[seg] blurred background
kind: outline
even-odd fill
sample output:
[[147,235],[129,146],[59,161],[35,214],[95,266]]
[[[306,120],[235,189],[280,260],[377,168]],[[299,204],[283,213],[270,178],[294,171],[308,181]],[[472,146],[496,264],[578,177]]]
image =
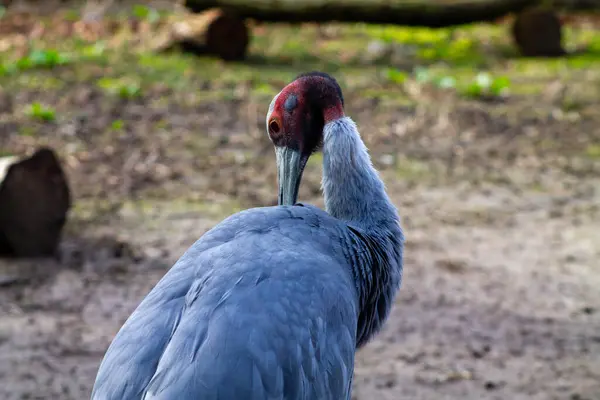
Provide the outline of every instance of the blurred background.
[[[472,0],[320,1],[284,0],[198,0],[146,3],[125,1],[75,2],[5,0],[0,9],[0,345],[0,398],[5,399],[88,399],[100,359],[122,323],[163,274],[198,237],[228,215],[246,208],[277,204],[277,183],[273,150],[263,122],[272,97],[298,74],[316,69],[333,74],[344,90],[347,114],[354,118],[401,214],[407,238],[404,285],[384,332],[357,354],[353,399],[570,399],[600,399],[600,22],[598,1]],[[320,154],[310,159],[299,200],[323,206],[320,190]]]

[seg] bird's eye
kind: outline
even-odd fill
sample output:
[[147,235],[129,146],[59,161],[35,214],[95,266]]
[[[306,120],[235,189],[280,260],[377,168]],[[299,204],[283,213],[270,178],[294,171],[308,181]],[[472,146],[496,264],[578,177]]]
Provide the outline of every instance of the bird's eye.
[[277,120],[274,119],[269,122],[269,131],[273,134],[278,134],[280,130],[280,126]]

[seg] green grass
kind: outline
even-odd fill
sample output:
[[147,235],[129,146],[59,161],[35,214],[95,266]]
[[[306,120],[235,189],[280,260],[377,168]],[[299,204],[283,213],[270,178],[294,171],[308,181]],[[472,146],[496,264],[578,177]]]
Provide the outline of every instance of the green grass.
[[31,104],[26,108],[25,112],[30,118],[45,122],[50,122],[56,120],[56,114],[55,110],[51,107],[36,102]]
[[123,99],[131,99],[139,97],[142,95],[142,91],[140,83],[137,79],[127,76],[121,79],[102,78],[97,81],[97,86],[103,90],[111,94],[119,97]]
[[[221,124],[228,118],[248,119],[251,134],[257,127],[253,114],[260,114],[261,122],[271,98],[299,73],[318,69],[333,74],[344,90],[350,114],[359,121],[374,155],[384,153],[394,158],[391,163],[374,158],[390,178],[399,182],[433,181],[446,172],[440,155],[465,129],[464,158],[457,165],[470,165],[486,147],[477,148],[468,140],[474,134],[485,136],[508,128],[508,136],[521,133],[522,126],[539,125],[540,151],[563,153],[566,134],[560,137],[561,125],[552,131],[550,118],[575,121],[590,112],[598,122],[598,99],[600,95],[600,33],[589,29],[565,29],[565,46],[570,49],[589,49],[576,55],[555,59],[531,59],[519,57],[508,34],[509,27],[481,24],[449,29],[428,29],[360,24],[302,25],[269,24],[253,28],[248,58],[243,62],[225,62],[214,57],[193,55],[176,52],[160,54],[137,50],[133,44],[114,48],[110,37],[91,43],[75,38],[58,40],[48,33],[43,40],[30,40],[30,50],[12,49],[0,51],[0,88],[12,96],[11,111],[0,116],[17,127],[21,143],[68,140],[80,146],[82,152],[128,145],[130,141],[151,154],[150,148],[158,147],[181,158],[198,161],[198,168],[216,168],[238,162],[237,156],[256,157],[248,141],[220,145],[217,138],[203,119],[208,116]],[[593,165],[600,157],[598,145],[592,140],[576,146],[577,155]],[[172,195],[160,185],[151,182],[141,184],[145,193],[156,197]],[[120,154],[95,157],[121,173]],[[456,131],[437,126],[442,103],[445,111],[448,107],[451,128],[461,127]],[[150,20],[157,18],[153,11],[139,6],[132,12],[140,18]],[[194,136],[183,135],[172,114],[188,116],[182,123]],[[480,123],[478,113],[470,111],[480,106],[491,119]],[[319,169],[322,161],[319,154],[311,158],[309,168]],[[228,100],[242,100],[235,111],[221,104]],[[84,196],[95,196],[97,184],[82,191]],[[171,135],[176,138],[173,147],[164,144]],[[144,108],[151,110],[138,122],[139,115]],[[506,143],[515,144],[520,138],[507,137]],[[151,137],[152,147],[141,140],[145,136]],[[183,167],[172,168],[178,173],[188,174]],[[413,122],[407,130],[395,128]],[[267,145],[266,135],[261,131],[261,140]],[[517,151],[528,152],[528,147],[520,146]],[[109,180],[98,172],[102,182]],[[77,135],[68,135],[76,127]]]
[[[564,58],[547,60],[520,58],[512,45],[507,26],[476,24],[457,28],[439,29],[414,28],[360,24],[330,26],[334,33],[323,38],[313,25],[291,26],[274,24],[255,29],[252,34],[250,52],[247,62],[229,63],[213,58],[174,53],[167,54],[135,53],[129,45],[121,49],[108,49],[105,42],[86,43],[78,39],[51,42],[32,41],[32,49],[26,56],[18,57],[11,51],[0,52],[0,85],[16,89],[21,88],[56,89],[66,82],[56,76],[68,76],[69,81],[93,80],[101,89],[124,99],[131,99],[141,96],[150,88],[157,85],[167,86],[177,91],[194,92],[197,101],[236,97],[235,87],[241,83],[248,84],[252,94],[262,100],[273,95],[299,72],[316,69],[334,74],[347,91],[401,103],[408,102],[405,85],[413,83],[436,90],[454,90],[464,98],[540,95],[551,81],[575,82],[585,73],[594,75],[593,80],[600,81],[600,33],[591,29],[565,29],[565,46],[570,49],[587,48],[585,53]],[[140,19],[155,21],[163,15],[144,6],[137,6],[131,12]],[[387,50],[373,55],[369,46],[378,41]],[[589,79],[584,90],[598,94],[600,85],[589,85]],[[211,82],[210,90],[200,90],[203,82]]]
[[588,158],[596,160],[600,160],[600,144],[589,144],[585,150],[585,154]]

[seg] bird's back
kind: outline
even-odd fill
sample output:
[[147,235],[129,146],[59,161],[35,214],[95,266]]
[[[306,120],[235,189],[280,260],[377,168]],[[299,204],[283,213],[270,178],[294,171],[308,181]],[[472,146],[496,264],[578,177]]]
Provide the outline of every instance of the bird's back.
[[92,397],[96,400],[135,399],[339,399],[349,396],[354,358],[358,309],[356,293],[349,264],[343,248],[344,226],[315,207],[259,207],[231,216],[198,240],[157,285],[127,321],[111,345],[100,368]]

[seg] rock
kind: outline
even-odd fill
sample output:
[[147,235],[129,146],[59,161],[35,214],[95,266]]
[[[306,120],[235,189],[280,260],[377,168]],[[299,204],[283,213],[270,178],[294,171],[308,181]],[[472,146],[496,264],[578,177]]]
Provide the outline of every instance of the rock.
[[44,147],[37,150],[32,156],[27,158],[11,157],[0,158],[0,255],[18,257],[42,257],[55,255],[71,203],[70,190],[64,172],[56,155],[52,149]]

